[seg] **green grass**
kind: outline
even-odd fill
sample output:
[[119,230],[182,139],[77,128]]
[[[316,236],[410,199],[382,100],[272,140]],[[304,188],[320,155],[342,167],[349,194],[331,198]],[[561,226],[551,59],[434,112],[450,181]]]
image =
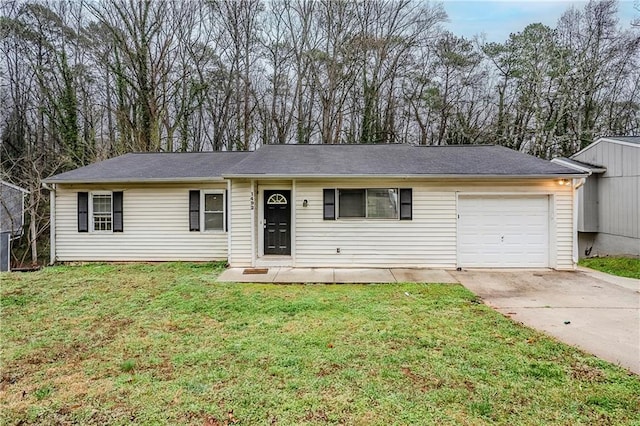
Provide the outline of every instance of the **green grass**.
[[640,279],[640,258],[618,257],[597,257],[595,258],[591,258],[581,259],[578,263],[582,266],[601,271],[606,273],[623,277]]
[[457,285],[423,284],[359,285],[272,285],[215,283],[221,265],[168,263],[159,265],[127,264],[52,267],[32,274],[2,274],[0,424],[225,424],[259,425],[336,424],[378,425],[435,424],[640,424],[640,381],[637,376],[517,324],[479,303],[472,293]]

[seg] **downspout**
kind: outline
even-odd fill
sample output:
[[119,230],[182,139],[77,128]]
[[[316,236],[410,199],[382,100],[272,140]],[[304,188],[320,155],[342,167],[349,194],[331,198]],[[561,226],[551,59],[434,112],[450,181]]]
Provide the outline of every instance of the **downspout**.
[[232,195],[231,193],[232,189],[231,180],[227,180],[227,187],[226,208],[226,212],[227,216],[226,218],[227,230],[226,228],[227,234],[227,264],[231,264],[231,251],[232,247],[231,244],[232,238],[231,240],[232,220],[232,205],[231,201]]
[[[577,190],[585,184],[587,178],[581,178],[579,179],[573,179],[572,191],[573,203],[573,237],[573,249],[572,258],[574,266],[577,265],[579,259],[578,250],[578,205]],[[591,175],[591,172],[588,173]]]
[[250,240],[251,244],[251,267],[255,267],[256,263],[256,232],[257,234],[256,225],[256,213],[257,215],[256,201],[258,198],[256,193],[255,180],[251,180],[250,192],[251,200],[251,215],[250,220],[251,232],[251,236]]
[[50,260],[49,265],[53,265],[56,261],[56,216],[55,212],[56,206],[56,192],[55,183],[51,186],[43,182],[42,184],[44,188],[50,191]]
[[294,178],[292,181],[291,199],[290,206],[291,204],[290,219],[290,236],[291,240],[290,244],[292,261],[292,266],[295,267],[296,265],[296,223],[297,211],[296,202],[297,196],[296,185],[296,181]]

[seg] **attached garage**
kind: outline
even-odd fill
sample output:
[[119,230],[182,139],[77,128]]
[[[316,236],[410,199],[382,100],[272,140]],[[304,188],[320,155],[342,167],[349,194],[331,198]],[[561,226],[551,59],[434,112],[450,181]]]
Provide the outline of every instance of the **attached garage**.
[[458,222],[457,241],[458,267],[550,267],[549,208],[549,195],[515,196],[458,195]]

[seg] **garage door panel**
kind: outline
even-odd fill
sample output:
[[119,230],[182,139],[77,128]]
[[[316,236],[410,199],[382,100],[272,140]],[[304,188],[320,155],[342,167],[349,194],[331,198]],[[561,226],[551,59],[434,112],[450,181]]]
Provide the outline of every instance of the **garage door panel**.
[[547,267],[549,263],[549,209],[548,196],[516,197],[460,196],[458,200],[458,265],[465,267]]

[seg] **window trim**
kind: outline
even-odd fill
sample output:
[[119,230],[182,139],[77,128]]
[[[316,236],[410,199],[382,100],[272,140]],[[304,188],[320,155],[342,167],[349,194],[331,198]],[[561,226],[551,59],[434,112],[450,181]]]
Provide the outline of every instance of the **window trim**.
[[[227,218],[226,216],[227,204],[226,194],[224,189],[216,190],[200,190],[200,210],[199,214],[200,220],[200,232],[205,233],[226,233],[226,222]],[[205,215],[206,211],[205,196],[205,195],[209,194],[222,195],[223,204],[221,211],[212,211],[208,213],[222,213],[222,228],[218,229],[205,229]]]
[[[335,220],[350,221],[360,221],[364,220],[381,221],[400,221],[400,187],[368,187],[366,188],[336,188],[335,204]],[[369,217],[369,213],[368,190],[388,190],[390,189],[395,190],[398,197],[395,217]],[[359,190],[364,191],[364,200],[365,216],[359,217],[344,217],[340,216],[340,191],[344,190],[350,191]]]
[[[88,208],[89,218],[89,232],[94,233],[113,233],[114,224],[113,199],[113,191],[91,191],[89,194],[89,204]],[[110,199],[110,211],[111,229],[107,230],[100,230],[95,228],[94,203],[94,195],[103,196],[108,195]]]

